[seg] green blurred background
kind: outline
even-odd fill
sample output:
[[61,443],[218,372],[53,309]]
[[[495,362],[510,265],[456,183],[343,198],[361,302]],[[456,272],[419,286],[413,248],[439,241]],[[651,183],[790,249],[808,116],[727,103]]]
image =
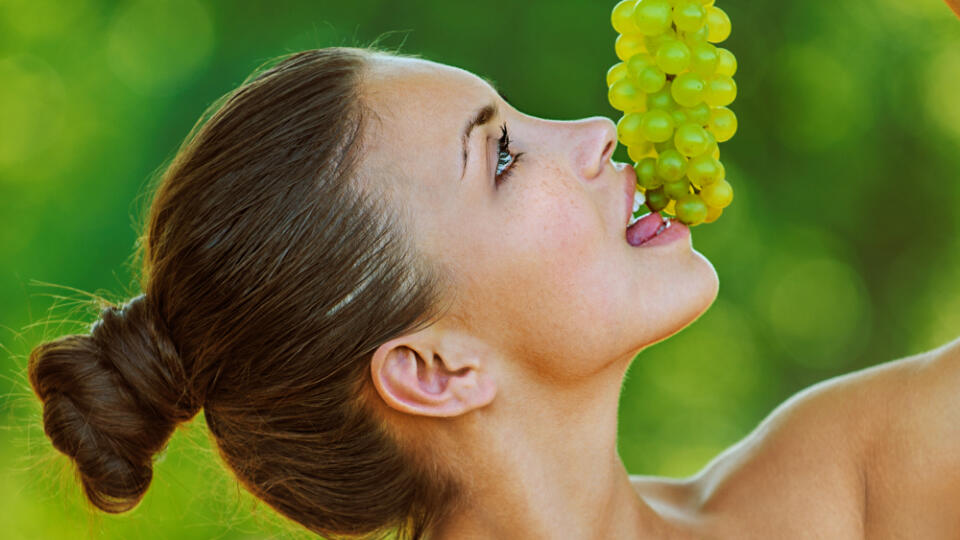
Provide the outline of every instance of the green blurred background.
[[[133,222],[150,197],[145,184],[166,161],[208,104],[240,83],[259,64],[272,56],[308,48],[362,44],[395,30],[383,43],[492,78],[520,111],[547,118],[620,117],[606,102],[605,72],[615,61],[609,14],[614,1],[552,0],[467,2],[435,1],[178,1],[6,0],[0,3],[0,340],[5,361],[0,375],[0,508],[4,508],[3,538],[306,538],[244,493],[224,471],[208,443],[201,416],[180,429],[156,465],[154,482],[140,507],[121,517],[88,513],[67,462],[52,450],[39,425],[39,406],[24,382],[25,355],[40,339],[85,329],[92,319],[76,302],[89,290],[117,299],[132,295],[129,261],[136,235]],[[733,36],[724,44],[739,57],[738,135],[720,148],[737,198],[716,224],[694,228],[694,246],[713,262],[721,279],[720,295],[713,306],[694,326],[640,354],[628,375],[621,402],[620,452],[631,474],[689,476],[756,426],[774,407],[799,390],[830,377],[936,347],[960,335],[960,23],[940,0],[876,0],[872,2],[719,0],[734,22]],[[614,159],[628,160],[623,147]]]

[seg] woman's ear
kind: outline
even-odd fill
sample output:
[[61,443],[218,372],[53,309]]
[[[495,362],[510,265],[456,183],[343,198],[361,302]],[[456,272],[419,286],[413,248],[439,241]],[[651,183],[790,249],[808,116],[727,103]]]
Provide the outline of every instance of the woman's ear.
[[477,356],[468,354],[461,346],[449,346],[445,352],[436,347],[436,334],[429,330],[395,339],[382,345],[374,352],[371,362],[371,374],[378,393],[389,406],[399,411],[420,415],[438,417],[448,417],[457,416],[486,405],[493,400],[497,389],[495,380]]

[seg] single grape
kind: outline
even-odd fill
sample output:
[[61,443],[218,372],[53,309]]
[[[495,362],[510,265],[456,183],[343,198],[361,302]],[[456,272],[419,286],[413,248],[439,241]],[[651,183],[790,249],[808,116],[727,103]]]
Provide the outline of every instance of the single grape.
[[698,2],[686,1],[688,2],[676,2],[673,14],[673,22],[678,30],[686,32],[694,32],[700,29],[706,23],[706,9]]
[[686,108],[687,115],[690,121],[702,126],[706,126],[710,121],[711,108],[703,101],[692,107]]
[[668,74],[677,74],[682,72],[688,68],[690,64],[690,49],[685,43],[679,40],[672,40],[662,44],[656,52],[656,60],[658,67]]
[[702,189],[700,194],[704,201],[710,206],[723,209],[732,202],[733,196],[733,191],[731,186],[724,178],[706,186]]
[[619,62],[611,67],[608,71],[606,77],[608,89],[616,82],[628,76],[629,74],[626,62]]
[[692,107],[704,101],[706,85],[703,79],[699,76],[693,73],[687,72],[677,76],[671,84],[671,95],[678,104],[685,107]]
[[657,175],[661,177],[665,182],[674,182],[682,179],[687,182],[684,178],[686,171],[687,161],[681,153],[673,148],[660,153],[657,159]]
[[624,61],[629,60],[633,55],[647,51],[643,38],[640,34],[620,34],[615,41],[615,50],[617,57]]
[[613,28],[619,33],[623,34],[639,32],[634,21],[634,6],[637,0],[621,0],[613,9],[611,15],[611,20]]
[[662,44],[678,39],[678,34],[671,28],[665,32],[658,34],[647,36],[645,37],[644,41],[648,51],[657,51]]
[[670,111],[672,116],[673,116],[675,125],[679,126],[686,123],[690,121],[687,109],[683,108],[678,108]]
[[654,144],[655,149],[658,156],[669,150],[676,150],[672,136],[668,140],[658,143]]
[[695,31],[682,33],[683,39],[689,44],[699,41],[706,41],[709,35],[709,27],[705,24]]
[[648,95],[646,98],[646,105],[648,110],[672,110],[678,107],[671,94],[671,89],[669,85],[665,85],[665,87],[659,91]]
[[738,123],[736,115],[729,109],[725,107],[718,107],[711,110],[710,117],[709,130],[715,137],[717,142],[725,142],[731,139],[737,131]]
[[706,81],[706,89],[703,95],[704,100],[712,107],[718,107],[727,106],[735,100],[737,93],[737,88],[736,84],[732,78],[718,75],[712,77]]
[[688,122],[677,127],[674,137],[675,146],[680,153],[687,157],[697,156],[707,151],[711,141],[706,130],[702,127],[696,124]]
[[640,128],[643,113],[627,113],[617,122],[617,130],[619,139],[623,144],[628,146],[640,144],[646,141],[641,133]]
[[649,67],[656,66],[656,62],[652,55],[646,52],[633,55],[629,60],[625,62],[626,68],[628,73],[632,78],[637,79],[640,72]]
[[737,70],[738,65],[736,57],[729,50],[722,48],[717,48],[718,58],[718,62],[715,74],[729,77],[733,77]]
[[732,25],[729,17],[723,10],[715,6],[711,6],[707,8],[707,24],[710,30],[708,40],[713,43],[720,43],[727,39],[731,33]]
[[661,188],[647,190],[645,194],[647,207],[653,212],[658,212],[664,209],[671,202]]
[[664,182],[663,187],[664,193],[673,200],[678,200],[690,193],[690,183],[684,178],[674,181]]
[[709,155],[701,155],[694,158],[690,159],[687,165],[687,177],[693,185],[699,189],[711,184],[721,179],[721,166],[718,160]]
[[664,32],[670,27],[672,20],[672,10],[670,4],[665,0],[643,0],[635,5],[634,10],[634,22],[638,29],[639,33],[649,36],[659,34]]
[[609,102],[615,109],[626,112],[636,112],[643,111],[646,105],[643,92],[638,85],[627,77],[616,82],[609,88],[608,95]]
[[661,110],[651,110],[644,113],[640,126],[641,132],[644,138],[654,143],[666,141],[673,135],[674,127],[673,118],[668,112]]
[[656,175],[656,166],[657,160],[651,157],[647,157],[636,163],[634,167],[636,172],[638,185],[648,190],[659,188],[662,184],[662,179]]
[[702,77],[708,77],[714,74],[717,68],[719,57],[716,47],[705,41],[696,41],[690,47],[691,55],[690,70]]
[[676,214],[678,219],[685,224],[690,226],[694,226],[703,222],[707,216],[708,212],[707,204],[697,195],[692,193],[683,196],[677,200],[676,207]]
[[628,145],[628,154],[631,160],[638,162],[654,153],[653,143],[645,140],[643,142],[636,144]]
[[722,215],[723,209],[711,207],[708,204],[707,209],[707,215],[703,223],[711,223],[715,221]]
[[651,66],[642,70],[636,78],[639,87],[646,93],[651,93],[656,92],[663,88],[666,83],[666,75],[662,70],[657,67]]

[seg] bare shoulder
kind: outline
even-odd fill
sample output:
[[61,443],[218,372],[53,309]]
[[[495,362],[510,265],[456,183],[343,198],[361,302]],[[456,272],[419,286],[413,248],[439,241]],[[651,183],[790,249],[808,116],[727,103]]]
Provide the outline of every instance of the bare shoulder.
[[868,531],[879,537],[893,537],[892,531],[910,532],[914,537],[933,538],[960,538],[960,516],[956,501],[960,500],[960,338],[934,350],[897,362],[908,362],[910,375],[889,381],[887,406],[878,411],[877,428],[865,462],[868,498]]
[[[902,466],[905,460],[923,459],[916,449],[918,423],[924,424],[925,437],[952,426],[954,440],[960,442],[960,413],[933,420],[934,409],[952,400],[954,409],[960,411],[960,339],[939,349],[840,375],[805,388],[774,409],[751,433],[716,457],[697,474],[687,479],[662,479],[634,476],[635,485],[650,497],[675,504],[718,535],[735,534],[742,538],[863,538],[866,531],[881,521],[874,514],[882,515],[903,481],[915,481]],[[954,459],[960,457],[960,444],[949,448]],[[911,462],[910,469],[921,464]]]

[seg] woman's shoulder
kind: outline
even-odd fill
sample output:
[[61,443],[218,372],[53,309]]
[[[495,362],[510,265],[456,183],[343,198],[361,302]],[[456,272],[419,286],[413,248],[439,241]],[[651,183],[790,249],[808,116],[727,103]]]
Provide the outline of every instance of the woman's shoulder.
[[[635,488],[641,496],[685,515],[715,533],[719,530],[745,537],[810,538],[863,538],[866,532],[891,531],[907,526],[919,517],[935,524],[929,531],[935,539],[945,525],[937,520],[954,519],[955,510],[936,512],[937,501],[941,508],[960,494],[960,369],[960,339],[940,349],[837,376],[803,389],[773,410],[751,433],[713,459],[699,473],[684,479],[631,476]],[[906,515],[901,497],[910,496],[917,512]],[[923,475],[918,474],[924,459],[928,466]]]

